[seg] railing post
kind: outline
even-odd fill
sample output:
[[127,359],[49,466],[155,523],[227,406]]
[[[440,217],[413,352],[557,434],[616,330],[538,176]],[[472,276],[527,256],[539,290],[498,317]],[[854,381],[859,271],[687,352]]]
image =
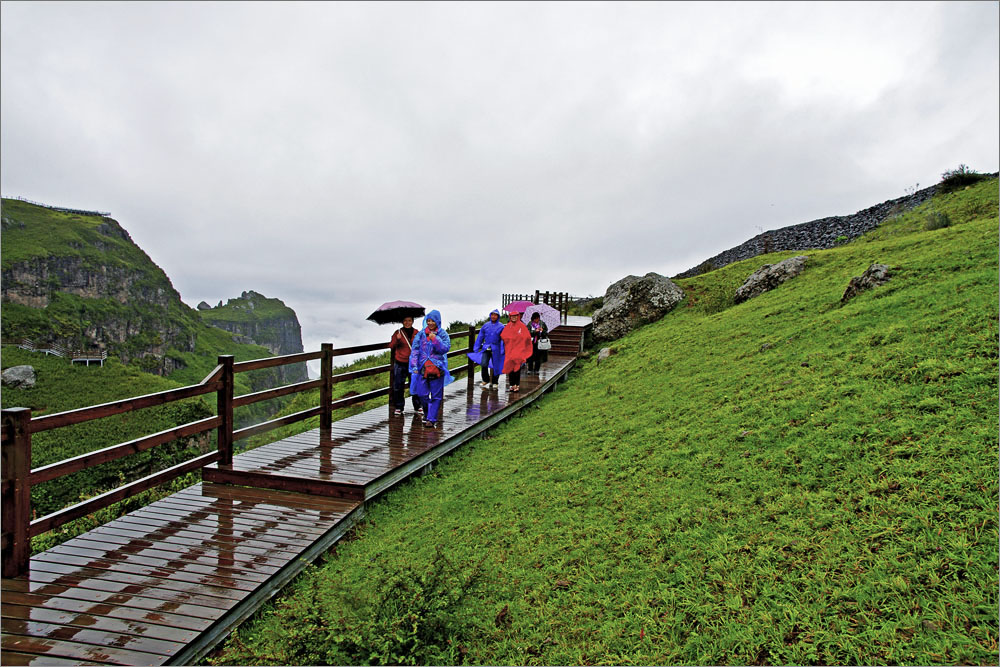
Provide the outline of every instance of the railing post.
[[234,390],[234,372],[233,368],[234,360],[234,355],[220,355],[217,363],[223,367],[222,384],[217,393],[217,411],[221,421],[217,431],[217,444],[220,457],[218,464],[223,465],[232,465],[233,449],[234,414],[233,406]]
[[[468,371],[468,388],[471,390],[474,386],[475,364],[470,357],[468,361],[467,367]],[[474,325],[469,325],[468,331],[469,331],[468,353],[473,352],[476,332],[476,329]]]
[[332,410],[331,405],[332,401],[333,353],[333,343],[322,343],[321,348],[323,355],[321,359],[321,376],[322,384],[320,390],[320,403],[321,407],[320,420],[320,439],[330,439],[332,427]]
[[539,302],[540,291],[536,289],[535,292],[534,298],[532,302],[537,305],[540,301]]
[[2,448],[2,522],[2,576],[8,578],[21,575],[28,570],[30,553],[29,531],[30,515],[30,493],[31,437],[29,426],[31,418],[31,410],[27,408],[11,408],[2,410],[3,433]]

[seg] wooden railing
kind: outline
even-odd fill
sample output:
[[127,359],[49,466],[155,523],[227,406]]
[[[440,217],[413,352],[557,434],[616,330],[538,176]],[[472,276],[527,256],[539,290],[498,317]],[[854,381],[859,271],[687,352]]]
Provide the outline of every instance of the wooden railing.
[[505,307],[511,303],[519,300],[530,301],[534,304],[544,304],[549,305],[558,310],[564,322],[568,314],[570,295],[565,292],[557,292],[536,290],[533,294],[502,294],[502,306]]
[[28,351],[44,352],[47,355],[53,355],[64,358],[68,358],[74,363],[78,361],[86,362],[95,361],[102,363],[107,359],[107,351],[103,350],[90,351],[76,350],[70,350],[63,346],[54,343],[50,344],[46,347],[40,347],[31,339],[26,338],[16,342],[3,341],[2,345],[15,345],[21,349]]
[[[0,478],[2,505],[0,544],[2,548],[2,577],[14,577],[26,571],[29,562],[31,538],[212,463],[232,464],[234,442],[316,416],[320,418],[321,437],[330,438],[333,411],[389,394],[391,389],[391,364],[333,375],[333,357],[386,350],[388,342],[342,348],[325,343],[320,351],[238,362],[230,355],[219,356],[217,367],[199,384],[49,415],[33,416],[29,408],[11,408],[2,410],[2,468]],[[204,395],[216,393],[217,415],[37,468],[31,469],[31,438],[33,434]],[[216,449],[94,497],[39,518],[31,519],[31,487],[176,440],[214,430],[216,434]],[[321,378],[234,397],[234,375],[255,370],[312,361],[321,361]],[[234,408],[319,388],[319,406],[234,431]],[[390,371],[389,386],[333,401],[333,385]],[[472,351],[477,329],[470,325],[467,331],[449,333],[453,342],[449,359]],[[450,371],[455,374],[467,373],[469,386],[474,382],[474,362],[467,360]],[[454,340],[468,338],[467,345],[458,350]]]

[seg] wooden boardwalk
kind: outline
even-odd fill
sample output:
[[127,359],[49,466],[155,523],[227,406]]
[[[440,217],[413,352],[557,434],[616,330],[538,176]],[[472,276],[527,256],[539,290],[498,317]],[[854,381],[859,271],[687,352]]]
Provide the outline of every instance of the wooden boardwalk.
[[521,392],[509,393],[504,378],[498,390],[486,390],[462,377],[447,387],[438,429],[424,428],[408,403],[404,416],[390,416],[385,405],[334,423],[329,440],[322,439],[317,429],[239,454],[230,465],[213,464],[202,471],[204,481],[32,557],[28,574],[2,581],[2,664],[190,664],[201,658],[301,570],[330,547],[362,517],[368,501],[542,396],[564,378],[575,362],[575,356],[552,356],[537,375],[522,372]]

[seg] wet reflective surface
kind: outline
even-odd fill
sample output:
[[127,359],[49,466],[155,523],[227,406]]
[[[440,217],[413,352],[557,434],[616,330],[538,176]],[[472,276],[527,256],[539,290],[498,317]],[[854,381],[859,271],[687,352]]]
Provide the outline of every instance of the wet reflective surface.
[[438,427],[431,430],[423,426],[421,417],[415,414],[408,399],[403,416],[390,415],[387,407],[378,408],[335,422],[328,440],[322,439],[319,428],[236,455],[231,466],[211,465],[206,471],[206,478],[240,484],[258,483],[263,475],[278,488],[309,493],[323,493],[325,489],[341,489],[345,497],[367,498],[366,488],[371,487],[381,478],[470,427],[532,394],[572,362],[570,357],[552,357],[537,374],[522,371],[520,393],[508,392],[506,377],[502,378],[498,389],[488,390],[480,387],[478,368],[475,383],[471,390],[464,376],[446,387]]
[[33,557],[28,575],[2,581],[2,647],[3,664],[161,664],[191,642],[241,600],[266,583],[277,571],[350,513],[358,504],[335,499],[206,483],[196,485]]
[[426,429],[408,401],[405,415],[393,417],[385,406],[336,422],[328,440],[321,440],[318,429],[237,455],[228,475],[251,474],[239,484],[252,484],[255,479],[278,480],[279,489],[243,487],[204,481],[32,557],[28,575],[2,581],[2,647],[4,665],[52,664],[164,664],[252,593],[267,585],[278,572],[359,507],[359,501],[330,497],[345,489],[359,498],[378,480],[472,426],[532,394],[571,363],[572,359],[555,357],[537,375],[522,372],[520,393],[508,392],[505,377],[498,390],[481,389],[478,379],[471,390],[464,376],[447,387],[438,428]]

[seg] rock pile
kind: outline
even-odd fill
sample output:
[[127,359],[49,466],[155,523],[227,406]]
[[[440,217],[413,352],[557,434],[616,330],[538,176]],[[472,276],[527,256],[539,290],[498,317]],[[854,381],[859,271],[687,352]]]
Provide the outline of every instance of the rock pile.
[[740,245],[725,251],[707,260],[700,265],[676,275],[674,279],[691,277],[735,262],[771,252],[831,248],[838,244],[838,238],[852,239],[871,231],[889,217],[910,209],[931,198],[937,190],[936,184],[907,196],[887,201],[847,216],[833,216],[765,232],[754,237]]

